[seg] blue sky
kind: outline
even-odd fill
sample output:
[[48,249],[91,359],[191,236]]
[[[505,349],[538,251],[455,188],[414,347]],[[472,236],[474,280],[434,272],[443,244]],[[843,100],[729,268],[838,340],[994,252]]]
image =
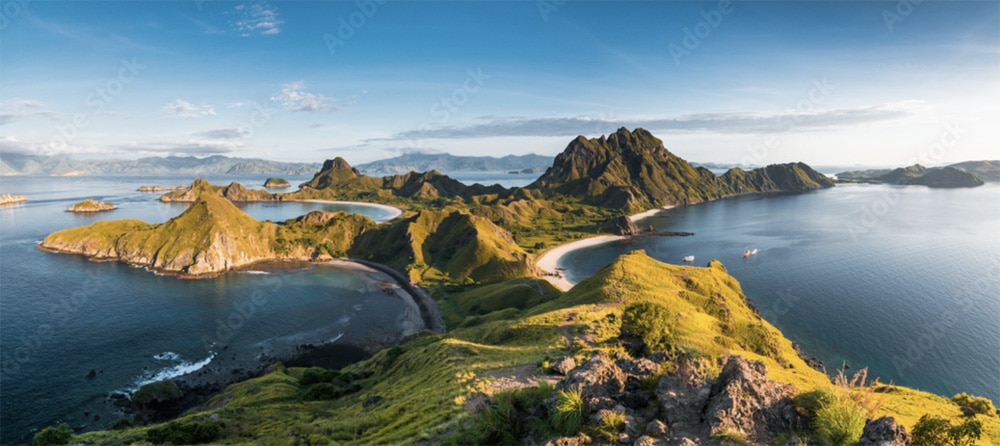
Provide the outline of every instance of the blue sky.
[[42,0],[3,0],[0,52],[0,151],[126,158],[155,155],[223,155],[312,162],[341,155],[355,164],[411,152],[447,152],[464,155],[557,154],[575,135],[598,136],[624,126],[649,128],[674,152],[689,160],[757,164],[794,161],[822,164],[900,165],[916,162],[933,165],[970,159],[1000,159],[1000,2],[761,2],[614,2],[559,0],[487,2],[346,1],[326,2],[286,1],[57,2]]

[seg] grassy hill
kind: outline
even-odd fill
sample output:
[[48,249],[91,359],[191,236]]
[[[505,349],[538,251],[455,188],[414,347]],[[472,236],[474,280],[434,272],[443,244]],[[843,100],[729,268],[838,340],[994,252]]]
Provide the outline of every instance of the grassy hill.
[[[807,406],[808,397],[819,391],[836,391],[827,376],[809,367],[797,354],[791,342],[752,309],[737,283],[717,261],[704,268],[661,264],[639,251],[619,258],[565,294],[523,279],[485,287],[436,289],[437,298],[452,305],[456,316],[467,310],[464,321],[444,335],[428,333],[339,371],[276,367],[267,375],[231,386],[204,407],[163,425],[84,434],[75,440],[89,444],[117,444],[169,438],[169,434],[209,433],[205,440],[228,444],[387,444],[416,442],[458,444],[482,441],[484,433],[493,429],[509,431],[514,443],[526,438],[543,441],[561,434],[550,402],[561,398],[558,384],[563,379],[549,368],[558,359],[573,357],[577,363],[596,356],[624,359],[648,356],[630,347],[630,338],[622,330],[630,308],[650,305],[664,312],[653,338],[665,340],[659,372],[638,388],[655,389],[658,382],[689,373],[718,376],[722,356],[733,354],[764,362],[769,380],[794,385],[797,405]],[[876,395],[882,403],[870,416],[892,415],[910,430],[922,414],[938,414],[958,423],[962,418],[960,407],[945,398],[905,388],[880,385],[869,389],[855,388],[854,393]],[[984,423],[982,444],[1000,443],[1000,422],[995,414],[976,417]],[[584,414],[583,430],[598,436],[602,427]],[[500,289],[518,290],[516,302],[505,306]],[[808,429],[793,434],[816,439],[815,433]],[[473,309],[474,302],[492,306]]]

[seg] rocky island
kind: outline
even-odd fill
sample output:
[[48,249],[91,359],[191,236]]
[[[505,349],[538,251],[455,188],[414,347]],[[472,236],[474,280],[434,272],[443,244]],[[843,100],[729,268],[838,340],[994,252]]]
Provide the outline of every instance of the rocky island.
[[287,188],[291,187],[291,183],[289,183],[286,179],[273,177],[272,178],[268,178],[265,182],[263,186],[270,189],[278,189]]
[[86,199],[71,206],[67,209],[68,212],[83,213],[88,213],[110,211],[116,209],[114,205],[96,200],[92,199]]
[[6,194],[0,195],[0,205],[8,205],[18,203],[22,203],[27,201],[27,197],[19,195],[13,195],[8,193]]
[[149,186],[143,185],[138,188],[137,191],[142,192],[164,192],[168,191],[183,190],[187,188],[184,186],[177,186],[169,187],[154,185]]
[[[837,173],[837,178],[842,182],[851,182],[880,183],[900,185],[921,185],[934,188],[978,187],[985,183],[974,172],[981,172],[986,175],[993,175],[993,162],[985,161],[983,162],[969,162],[936,168],[928,168],[919,164],[893,169],[874,169],[862,171],[852,171]],[[999,161],[996,166],[1000,166]]]

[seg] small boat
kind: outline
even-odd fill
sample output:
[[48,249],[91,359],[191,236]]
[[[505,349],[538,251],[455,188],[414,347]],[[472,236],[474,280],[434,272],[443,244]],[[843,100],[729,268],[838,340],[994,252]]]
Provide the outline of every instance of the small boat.
[[758,253],[758,249],[754,248],[756,249],[752,249],[750,252],[751,255],[756,255]]
[[689,263],[694,261],[695,257],[693,256],[687,256],[683,258],[684,263],[685,262],[689,262]]
[[751,254],[751,251],[749,250],[745,250],[743,254],[743,258],[749,258]]

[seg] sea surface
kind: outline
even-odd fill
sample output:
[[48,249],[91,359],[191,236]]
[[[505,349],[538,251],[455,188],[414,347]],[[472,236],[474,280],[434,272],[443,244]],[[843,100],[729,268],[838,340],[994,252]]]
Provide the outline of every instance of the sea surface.
[[[586,248],[567,254],[559,263],[573,283],[587,278],[622,253],[642,248],[653,257],[669,263],[684,264],[684,257],[694,256],[694,265],[703,266],[713,259],[721,260],[765,318],[802,346],[805,354],[819,358],[831,373],[846,362],[854,370],[868,366],[871,377],[948,396],[963,392],[986,396],[1000,403],[1000,183],[969,189],[933,189],[917,186],[865,185],[839,185],[831,189],[792,195],[751,196],[677,208],[639,222],[640,227],[654,226],[662,230],[695,232],[692,237],[653,237]],[[758,253],[744,260],[743,252],[758,248]]]

